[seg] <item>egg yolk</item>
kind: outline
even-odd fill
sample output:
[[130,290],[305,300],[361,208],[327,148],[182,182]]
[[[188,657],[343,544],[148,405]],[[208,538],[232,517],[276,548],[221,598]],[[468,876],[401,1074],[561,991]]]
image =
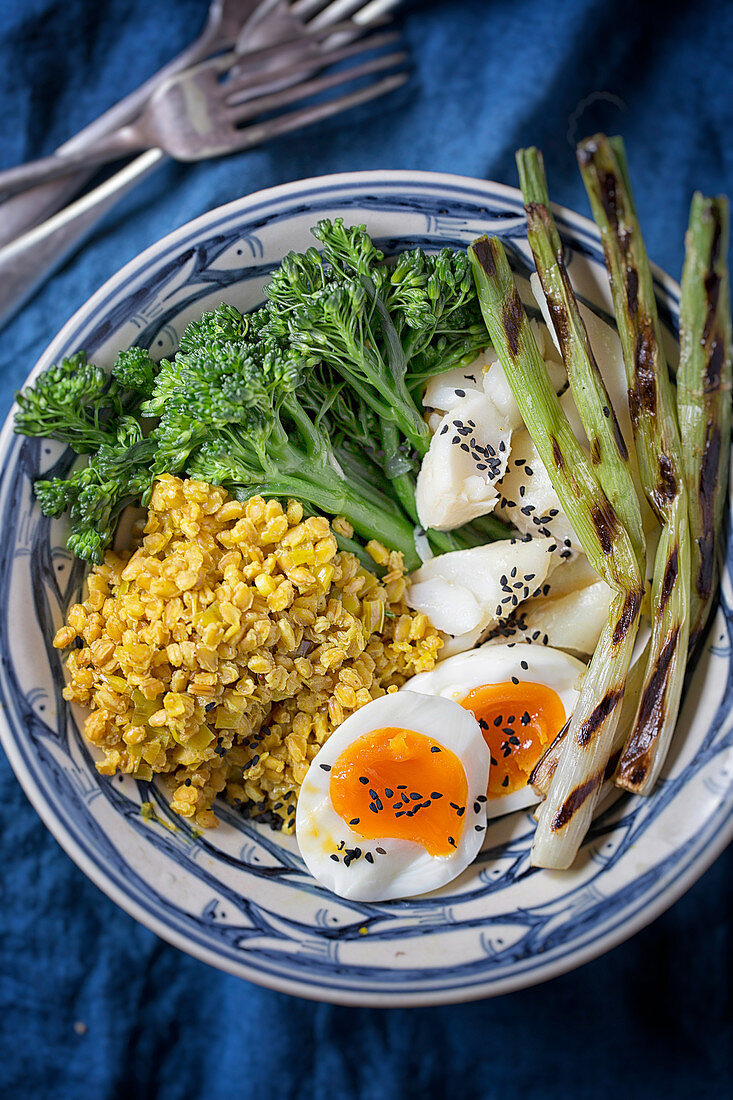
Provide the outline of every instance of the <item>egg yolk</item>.
[[491,766],[489,776],[488,797],[495,797],[516,791],[524,787],[531,772],[545,748],[563,727],[566,721],[564,706],[556,692],[546,685],[522,681],[513,681],[478,687],[469,692],[460,703],[471,711],[478,721],[491,754]]
[[409,729],[387,727],[370,732],[357,739],[344,750],[331,768],[330,795],[333,808],[351,828],[365,839],[406,839],[422,845],[430,856],[448,856],[456,848],[464,826],[468,785],[465,770],[458,756],[428,736]]

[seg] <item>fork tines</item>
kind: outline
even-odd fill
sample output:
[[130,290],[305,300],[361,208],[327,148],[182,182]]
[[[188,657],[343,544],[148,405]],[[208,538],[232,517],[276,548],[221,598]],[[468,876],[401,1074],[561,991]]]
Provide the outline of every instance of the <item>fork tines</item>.
[[[308,94],[315,94],[328,88],[327,83],[322,90],[302,82],[317,73],[334,65],[395,44],[399,41],[399,32],[391,31],[373,34],[344,44],[342,36],[334,46],[320,45],[315,53],[302,42],[297,44],[297,54],[277,69],[268,69],[266,87],[262,87],[263,79],[258,71],[232,71],[232,75],[220,85],[222,100],[227,106],[234,107],[246,100],[257,114],[293,102],[291,98],[280,101],[277,97],[279,93],[278,82],[285,80],[291,81],[293,85],[286,90],[296,94],[296,98],[303,98],[302,89],[308,88]],[[355,71],[360,66],[339,71],[337,83],[342,83],[347,79],[356,79],[360,74]],[[380,68],[401,64],[406,56],[403,52],[387,55],[392,59]],[[230,117],[239,122],[255,116],[245,110],[231,113]],[[356,28],[357,33],[363,35],[363,28]],[[267,90],[274,85],[276,89],[271,93]]]
[[[223,86],[229,122],[241,127],[238,148],[243,148],[302,126],[318,121],[387,93],[405,83],[409,76],[404,67],[409,55],[403,50],[378,54],[359,63],[308,79],[309,74],[344,61],[358,58],[396,43],[400,38],[396,32],[373,34],[349,45],[325,51],[317,59],[311,56],[277,73],[267,73],[274,80],[277,76],[306,77],[292,86],[267,94],[256,94],[242,102],[238,101],[239,96],[249,85],[245,73]],[[378,81],[336,97],[305,105],[296,110],[274,116],[256,124],[253,120],[293,105],[390,69],[398,70]]]

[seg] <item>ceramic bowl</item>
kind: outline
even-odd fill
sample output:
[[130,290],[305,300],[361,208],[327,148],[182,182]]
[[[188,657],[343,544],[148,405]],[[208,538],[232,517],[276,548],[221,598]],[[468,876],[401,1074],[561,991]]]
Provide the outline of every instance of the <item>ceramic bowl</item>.
[[[126,777],[100,778],[74,712],[62,701],[63,667],[49,640],[81,588],[82,570],[64,549],[64,525],[46,520],[32,499],[34,477],[67,468],[71,457],[55,444],[15,437],[9,420],[1,437],[0,542],[0,737],[15,772],[46,825],[82,870],[118,904],[166,940],[209,963],[263,985],[298,995],[344,1003],[395,1006],[460,1001],[509,991],[555,976],[609,949],[650,921],[684,892],[720,852],[732,833],[733,773],[730,553],[717,617],[689,682],[674,745],[655,793],[651,798],[622,797],[595,821],[571,872],[533,871],[528,861],[534,822],[526,811],[492,821],[480,857],[459,879],[439,891],[407,901],[367,904],[343,901],[319,886],[305,870],[294,839],[247,821],[221,805],[221,827],[199,836],[169,810],[158,788]],[[109,364],[119,348],[141,343],[157,358],[173,353],[185,323],[223,299],[245,310],[259,304],[269,274],[287,251],[310,245],[309,228],[324,215],[364,224],[387,252],[408,247],[464,246],[482,232],[500,235],[520,272],[531,270],[520,193],[490,182],[432,173],[369,172],[326,177],[273,188],[212,211],[156,243],[107,282],[70,321],[42,357],[34,373],[81,347],[100,364]],[[605,315],[611,308],[598,232],[590,222],[568,211],[556,211],[573,282],[582,298]],[[680,288],[659,272],[655,282],[662,320],[670,339],[676,332]],[[158,819],[143,820],[140,804],[152,799]]]

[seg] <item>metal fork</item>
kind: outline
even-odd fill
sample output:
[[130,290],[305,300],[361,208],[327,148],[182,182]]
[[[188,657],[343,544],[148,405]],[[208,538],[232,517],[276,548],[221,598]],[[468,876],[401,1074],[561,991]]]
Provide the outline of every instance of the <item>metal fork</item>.
[[[247,30],[253,20],[259,22],[273,0],[211,0],[205,24],[196,40],[146,81],[65,142],[56,152],[62,154],[78,152],[103,135],[135,118],[151,94],[165,79],[218,53],[233,48],[243,32],[245,39],[239,49],[245,50]],[[0,246],[5,245],[60,209],[86,183],[89,173],[78,171],[62,178],[30,189],[27,193],[15,195],[0,205]]]
[[242,59],[235,52],[212,59],[170,78],[153,93],[134,122],[98,139],[95,144],[76,154],[55,155],[0,172],[0,192],[10,193],[63,175],[74,169],[95,166],[145,149],[157,148],[179,160],[192,161],[219,156],[247,148],[258,142],[380,95],[404,82],[404,73],[388,77],[356,93],[347,94],[316,107],[305,107],[258,124],[252,120],[373,74],[396,68],[406,60],[406,53],[399,51],[370,58],[357,65],[306,81],[299,79],[312,71],[314,59],[307,46],[315,40],[321,47],[319,64],[322,68],[393,44],[398,36],[394,33],[371,35],[355,43],[331,49],[325,44],[326,37],[364,33],[356,24],[343,24],[314,31],[282,45],[266,47],[252,57],[252,63],[266,61],[285,49],[296,51],[285,64],[267,74],[272,82],[298,80],[294,85],[266,95],[246,97],[262,80],[253,63],[253,71],[232,72]]
[[[141,155],[87,194],[0,250],[0,327],[5,323],[43,280],[76,246],[110,208],[165,161],[165,155],[157,148]],[[318,21],[318,26],[328,26],[336,14],[351,16],[352,21],[366,25],[396,5],[395,0],[306,0],[298,0],[291,6],[304,32]],[[371,86],[340,98],[301,109],[298,121],[290,114],[291,129],[329,116],[388,91],[406,80],[405,74],[395,74]],[[257,29],[259,42],[270,40],[282,32],[282,24],[274,24],[265,13]],[[266,121],[258,140],[264,142],[271,136],[285,132],[283,120],[277,129]],[[256,14],[271,7],[265,0]],[[272,88],[272,82],[263,80],[265,87]],[[317,62],[311,62],[314,71],[319,67]],[[250,136],[254,142],[255,132],[251,127]]]

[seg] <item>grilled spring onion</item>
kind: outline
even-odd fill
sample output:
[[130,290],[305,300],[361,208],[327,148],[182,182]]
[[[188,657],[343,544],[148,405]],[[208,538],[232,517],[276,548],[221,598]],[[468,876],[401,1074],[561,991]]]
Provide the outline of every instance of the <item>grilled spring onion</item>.
[[[604,784],[599,797],[603,797],[606,786],[612,784],[613,776],[619,761],[622,750],[632,726],[640,697],[647,665],[649,646],[648,644],[628,672],[619,721],[612,743],[611,752],[604,776]],[[569,721],[561,730],[536,764],[529,777],[528,784],[538,796],[545,798],[550,788],[551,782],[564,748],[569,726]]]
[[677,374],[677,408],[688,497],[692,560],[691,583],[690,648],[694,646],[705,626],[717,578],[723,513],[727,493],[731,408],[731,318],[727,258],[729,229],[728,203],[724,197],[705,198],[698,191],[692,199],[683,273],[680,318],[680,362]]
[[607,390],[596,362],[564,261],[561,241],[551,210],[542,155],[535,147],[518,151],[516,156],[521,188],[524,196],[529,241],[563,359],[567,369],[570,386],[590,447],[591,458],[601,486],[629,534],[641,571],[645,561],[645,541],[640,508],[629,464],[628,450]]
[[662,527],[655,563],[652,587],[652,634],[648,664],[636,718],[619,763],[616,779],[617,785],[637,793],[650,793],[662,765],[675,727],[686,665],[689,630],[690,594],[690,549],[687,499],[674,395],[664,355],[651,273],[630,190],[624,147],[620,139],[598,135],[582,142],[578,148],[579,165],[603,243],[627,377],[630,410],[643,489]]
[[570,866],[587,831],[603,780],[620,714],[625,682],[639,621],[643,584],[631,539],[605,495],[584,452],[575,438],[552,386],[520,300],[503,247],[497,239],[480,238],[469,248],[481,309],[492,340],[522,416],[564,508],[592,565],[614,590],[609,618],[584,678],[561,757],[545,801],[540,806],[531,859],[534,866],[560,868]]

